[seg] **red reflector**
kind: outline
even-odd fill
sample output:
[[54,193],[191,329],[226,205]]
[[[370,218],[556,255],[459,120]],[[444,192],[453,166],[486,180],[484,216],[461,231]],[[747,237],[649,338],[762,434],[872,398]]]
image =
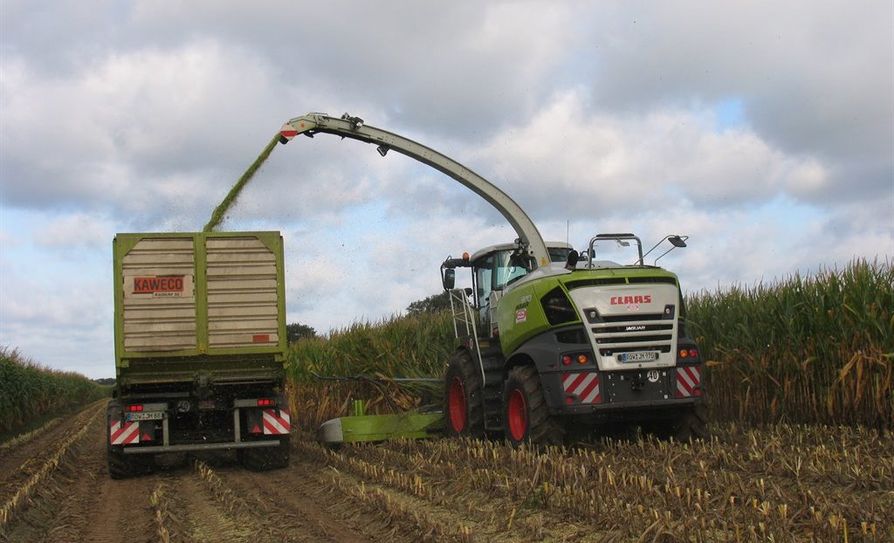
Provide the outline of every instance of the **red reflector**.
[[567,396],[565,399],[566,404],[571,405],[574,403],[575,399],[573,396]]
[[134,404],[132,405],[128,405],[126,409],[127,411],[132,412],[142,412],[143,410],[143,405],[141,404]]
[[148,433],[143,433],[140,439],[142,440],[140,441],[152,441],[153,439],[152,435],[151,435]]
[[270,335],[268,334],[257,334],[252,336],[252,342],[255,343],[266,343],[270,342]]
[[562,364],[568,366],[566,365],[570,365],[572,362],[572,357],[569,355],[564,355],[562,358]]
[[274,405],[274,401],[271,399],[258,399],[257,402],[257,406],[262,407],[269,407]]
[[689,352],[689,356],[692,358],[697,358],[698,356],[698,351],[695,349],[690,349]]
[[261,433],[261,429],[260,429],[259,425],[255,424],[251,429],[249,433],[253,434],[257,434]]

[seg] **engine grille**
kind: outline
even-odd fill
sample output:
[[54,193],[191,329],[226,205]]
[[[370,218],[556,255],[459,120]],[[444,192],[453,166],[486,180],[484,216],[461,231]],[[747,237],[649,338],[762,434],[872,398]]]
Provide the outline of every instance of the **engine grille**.
[[[593,324],[591,328],[595,342],[602,356],[610,356],[616,352],[655,351],[666,353],[671,351],[673,336],[674,321],[665,319],[663,315],[659,314],[646,314],[627,316],[613,316]],[[660,324],[655,321],[665,321]]]

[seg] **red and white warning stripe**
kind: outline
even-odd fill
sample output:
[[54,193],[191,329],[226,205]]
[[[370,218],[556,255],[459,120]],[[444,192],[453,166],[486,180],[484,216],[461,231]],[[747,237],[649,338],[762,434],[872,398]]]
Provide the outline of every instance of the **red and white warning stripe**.
[[562,377],[562,384],[564,392],[568,395],[575,395],[581,404],[587,404],[600,403],[602,400],[600,390],[599,376],[598,372],[582,372],[580,373],[564,373]]
[[262,411],[263,431],[264,435],[281,435],[290,433],[290,416],[288,409],[280,409],[277,417],[277,410],[273,409],[266,409]]
[[676,397],[689,397],[701,395],[700,384],[700,370],[699,366],[685,366],[677,368],[676,375]]
[[140,442],[139,423],[135,421],[127,422],[123,422],[116,420],[111,423],[110,428],[110,443],[113,445],[126,445],[137,444]]

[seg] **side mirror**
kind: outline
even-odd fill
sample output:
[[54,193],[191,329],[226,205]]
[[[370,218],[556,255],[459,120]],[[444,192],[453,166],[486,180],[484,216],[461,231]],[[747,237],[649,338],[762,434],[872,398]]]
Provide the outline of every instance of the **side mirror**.
[[443,288],[446,290],[450,290],[454,289],[455,283],[455,269],[447,268],[443,270],[442,280]]

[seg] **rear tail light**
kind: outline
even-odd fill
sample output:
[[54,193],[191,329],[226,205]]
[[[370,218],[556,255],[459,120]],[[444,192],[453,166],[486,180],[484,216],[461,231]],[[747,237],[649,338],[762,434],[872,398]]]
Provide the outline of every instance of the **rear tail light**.
[[592,360],[588,353],[572,353],[562,355],[561,362],[563,366],[569,366],[576,362],[581,365],[589,364]]
[[697,348],[680,348],[678,352],[679,359],[697,359],[699,356],[699,352]]
[[275,405],[275,403],[273,399],[266,398],[262,398],[257,400],[257,406],[260,407],[271,407]]
[[126,406],[126,411],[129,412],[142,412],[144,408],[142,404],[132,404]]

